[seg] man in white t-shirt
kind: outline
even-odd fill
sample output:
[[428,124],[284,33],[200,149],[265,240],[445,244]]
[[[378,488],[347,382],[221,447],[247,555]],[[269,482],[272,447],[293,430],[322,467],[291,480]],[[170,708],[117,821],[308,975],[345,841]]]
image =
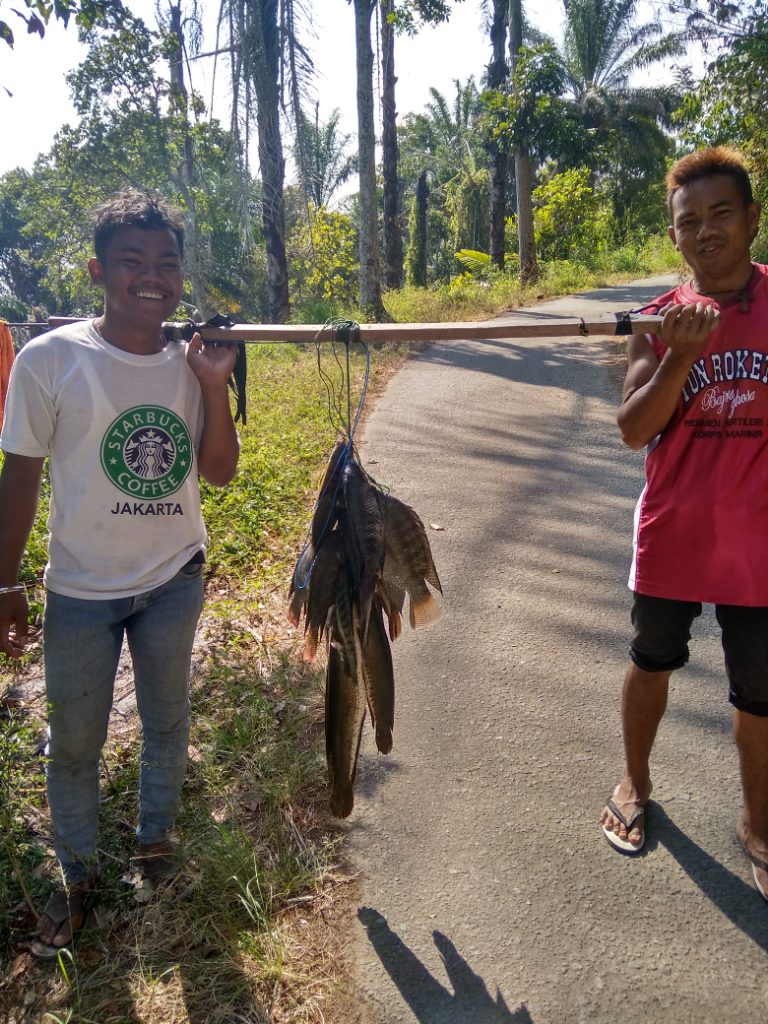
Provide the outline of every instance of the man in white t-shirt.
[[240,446],[230,411],[227,383],[235,362],[235,346],[203,346],[198,333],[187,346],[166,342],[160,326],[177,307],[182,294],[183,228],[179,211],[160,197],[126,191],[95,210],[95,256],[88,264],[93,283],[104,290],[104,316],[53,331],[27,343],[12,370],[0,443],[6,455],[0,479],[0,651],[20,658],[27,634],[28,604],[17,576],[36,511],[44,459],[49,456],[51,495],[43,641],[49,721],[47,783],[56,850],[66,885],[47,902],[32,952],[52,960],[82,924],[92,899],[98,868],[96,853],[99,799],[99,758],[106,735],[115,675],[124,635],[131,651],[143,734],[137,839],[146,874],[156,878],[177,868],[178,857],[168,835],[178,811],[188,748],[190,658],[203,598],[202,569],[206,536],[201,514],[198,475],[214,486],[225,486],[235,474]]

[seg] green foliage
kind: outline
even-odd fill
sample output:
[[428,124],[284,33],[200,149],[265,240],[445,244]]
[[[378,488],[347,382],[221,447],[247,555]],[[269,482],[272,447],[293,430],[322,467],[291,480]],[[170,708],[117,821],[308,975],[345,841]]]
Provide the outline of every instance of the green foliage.
[[467,162],[461,172],[445,185],[446,206],[454,249],[488,247],[490,235],[490,174],[485,168],[476,169]]
[[[124,9],[120,0],[21,0],[30,14],[14,9],[13,13],[27,24],[27,34],[37,34],[43,39],[46,27],[52,15],[66,26],[72,18],[79,28],[87,30],[100,23],[105,23],[109,20],[119,19]],[[0,20],[0,38],[12,48],[14,43],[13,31],[6,22]]]
[[0,953],[6,954],[12,921],[9,911],[29,894],[42,888],[35,877],[35,870],[44,858],[45,847],[26,829],[26,817],[29,806],[34,810],[40,802],[39,796],[44,790],[42,763],[34,754],[38,745],[36,731],[25,717],[11,709],[0,720]]
[[300,305],[305,301],[317,301],[336,302],[348,308],[354,308],[356,302],[358,265],[356,256],[355,233],[350,217],[345,214],[329,210],[322,206],[317,209],[309,203],[309,221],[303,220],[297,223],[288,240],[287,248],[294,301]]
[[533,191],[537,251],[543,260],[566,259],[574,253],[590,251],[593,255],[606,247],[610,230],[610,212],[602,198],[593,190],[589,169],[578,168],[557,175]]
[[462,249],[455,254],[458,261],[469,271],[486,270],[491,269],[491,258],[489,254],[474,250]]
[[0,294],[0,318],[10,322],[21,322],[25,321],[29,318],[30,312],[29,307],[19,300],[14,296]]
[[[422,25],[429,24],[435,25],[449,20],[451,12],[451,5],[450,0],[400,0],[394,12],[390,17],[396,28],[410,35],[414,35]],[[455,2],[462,2],[462,0],[455,0]]]
[[425,272],[427,265],[426,253],[428,233],[423,230],[422,223],[419,213],[419,203],[416,195],[411,200],[408,225],[409,241],[404,260],[407,283],[417,287],[426,287],[428,283]]
[[345,155],[352,136],[339,131],[340,110],[334,109],[326,122],[321,122],[319,115],[319,102],[315,106],[315,117],[313,121],[301,112],[293,150],[305,197],[318,208],[327,206],[338,188],[345,183],[356,169],[357,162],[355,157]]

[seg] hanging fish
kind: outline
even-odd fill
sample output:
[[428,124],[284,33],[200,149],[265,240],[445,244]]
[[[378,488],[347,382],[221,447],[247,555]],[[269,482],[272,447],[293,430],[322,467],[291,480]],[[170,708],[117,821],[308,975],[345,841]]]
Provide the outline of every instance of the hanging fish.
[[299,559],[291,579],[289,594],[290,601],[288,615],[289,621],[294,627],[298,627],[303,609],[308,599],[308,582],[314,554],[312,543],[308,542]]
[[331,608],[336,598],[337,581],[341,567],[345,560],[345,553],[342,535],[339,531],[335,530],[326,536],[316,555],[308,585],[305,589],[308,593],[306,601],[306,637],[304,660],[311,662],[314,658]]
[[[389,644],[400,636],[406,594],[409,599],[409,621],[413,629],[428,625],[439,617],[441,611],[429,587],[443,593],[423,522],[412,508],[382,490],[361,467],[352,446],[340,439],[334,448],[320,490],[307,543],[295,571],[290,590],[289,620],[296,626],[305,615],[305,660],[314,660],[320,641],[325,637],[328,660],[326,679],[326,742],[331,812],[341,818],[350,815],[354,802],[353,788],[361,735],[367,710],[371,716],[378,750],[385,754],[392,750],[395,700],[394,668]],[[385,614],[389,624],[389,639],[384,624]]]

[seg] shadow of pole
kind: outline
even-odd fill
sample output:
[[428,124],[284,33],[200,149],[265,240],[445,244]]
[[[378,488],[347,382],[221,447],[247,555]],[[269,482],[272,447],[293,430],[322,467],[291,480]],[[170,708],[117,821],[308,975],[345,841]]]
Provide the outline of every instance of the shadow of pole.
[[442,959],[453,990],[453,994],[435,979],[424,965],[389,926],[385,918],[373,908],[358,909],[358,918],[366,929],[370,941],[382,964],[420,1024],[534,1024],[524,1004],[516,1012],[509,1009],[498,989],[494,1001],[481,977],[474,973],[449,939],[438,931],[433,932],[433,939]]
[[768,954],[768,916],[764,902],[755,889],[714,859],[689,838],[669,817],[660,805],[653,801],[652,814],[653,830],[656,840],[665,847],[706,897],[738,928],[762,950]]

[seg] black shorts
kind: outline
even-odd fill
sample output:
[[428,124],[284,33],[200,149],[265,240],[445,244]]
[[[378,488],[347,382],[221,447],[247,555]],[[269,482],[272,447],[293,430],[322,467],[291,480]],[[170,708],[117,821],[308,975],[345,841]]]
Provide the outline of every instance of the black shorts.
[[[726,670],[730,686],[729,700],[738,709],[762,717],[768,717],[768,607],[716,605],[716,616],[721,628]],[[633,635],[629,654],[635,665],[646,672],[663,672],[678,669],[688,661],[691,623],[702,613],[702,603],[665,599],[635,593],[631,613]]]

